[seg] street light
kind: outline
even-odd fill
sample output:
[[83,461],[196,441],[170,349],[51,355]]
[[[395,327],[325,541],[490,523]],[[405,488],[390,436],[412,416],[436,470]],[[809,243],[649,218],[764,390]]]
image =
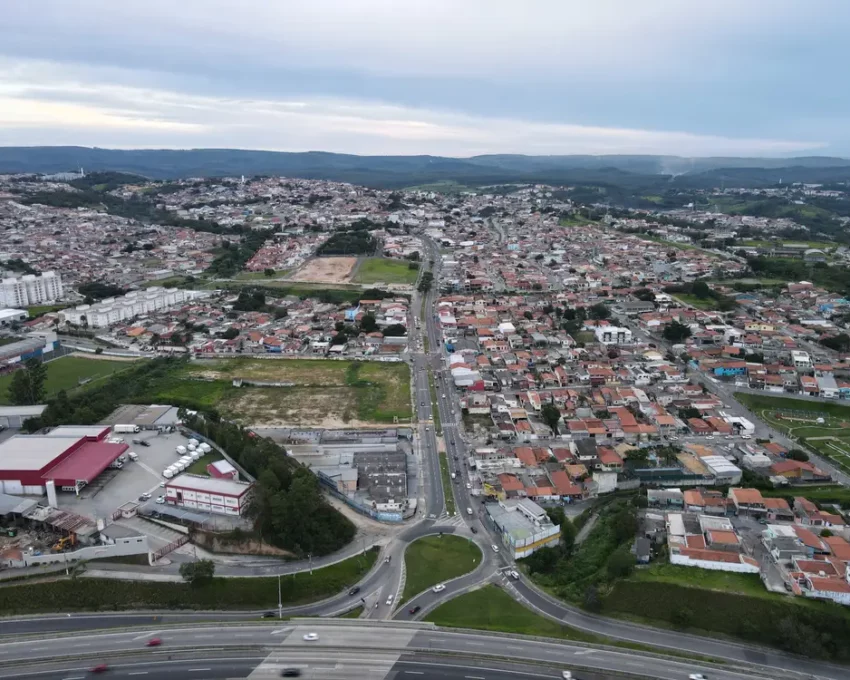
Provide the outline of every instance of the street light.
[[281,576],[282,575],[278,574],[278,592],[279,598],[278,607],[279,619],[282,619],[282,608],[281,585]]

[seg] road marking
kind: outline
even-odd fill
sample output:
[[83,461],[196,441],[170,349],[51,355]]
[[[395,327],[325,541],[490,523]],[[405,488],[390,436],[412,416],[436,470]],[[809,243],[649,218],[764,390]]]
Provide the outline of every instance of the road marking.
[[573,654],[579,656],[582,655],[588,655],[592,654],[597,650],[589,649],[588,650],[578,651],[577,651]]
[[159,634],[158,630],[157,632],[146,632],[131,639],[135,641],[148,637],[155,637]]
[[84,680],[84,676],[68,676],[70,677],[63,678],[63,680]]
[[206,639],[215,637],[215,635],[196,635],[192,637],[195,639]]
[[142,675],[147,675],[149,671],[136,671],[134,672],[130,672],[127,674],[131,676]]
[[31,648],[31,651],[42,651],[48,648],[44,647],[34,647],[36,648]]
[[194,669],[188,669],[188,672],[208,672],[212,669],[208,668],[198,668]]
[[405,674],[424,675],[424,672],[420,671],[404,671]]
[[463,676],[469,680],[484,680],[486,679],[482,676]]
[[629,662],[628,661],[624,664],[629,666],[642,668],[646,665],[642,663],[630,662]]

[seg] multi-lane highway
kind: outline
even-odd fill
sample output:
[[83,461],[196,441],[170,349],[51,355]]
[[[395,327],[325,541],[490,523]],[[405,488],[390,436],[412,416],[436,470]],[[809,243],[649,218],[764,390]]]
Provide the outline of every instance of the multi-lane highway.
[[[297,668],[314,678],[382,678],[412,675],[470,680],[489,680],[518,675],[558,678],[563,670],[574,670],[579,677],[609,678],[612,673],[671,680],[685,680],[690,673],[700,672],[711,675],[712,680],[757,680],[764,677],[797,679],[801,676],[790,671],[764,673],[758,668],[719,667],[678,659],[647,655],[613,649],[589,648],[580,644],[548,642],[491,634],[446,631],[413,624],[370,624],[352,621],[295,621],[278,625],[195,627],[164,630],[152,629],[117,633],[32,639],[0,643],[0,678],[76,679],[87,675],[87,670],[98,663],[108,663],[114,676],[145,676],[145,680],[176,677],[205,678],[239,677],[254,678],[278,677],[284,668]],[[161,638],[161,647],[146,648],[145,643],[154,636]],[[318,639],[307,641],[306,634],[315,634]]]

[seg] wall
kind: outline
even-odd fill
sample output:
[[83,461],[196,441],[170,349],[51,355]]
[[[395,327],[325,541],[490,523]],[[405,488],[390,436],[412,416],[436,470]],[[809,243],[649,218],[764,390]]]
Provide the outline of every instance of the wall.
[[145,554],[149,552],[149,546],[147,536],[140,536],[127,539],[119,539],[115,545],[101,545],[82,548],[78,550],[64,553],[56,553],[37,556],[25,555],[20,562],[12,560],[3,560],[7,567],[20,567],[35,566],[45,564],[72,564],[81,560],[85,560],[132,555]]
[[757,574],[760,572],[759,567],[742,563],[728,563],[694,559],[674,553],[670,554],[670,562],[677,565],[700,568],[710,570],[716,570],[739,573],[750,573]]

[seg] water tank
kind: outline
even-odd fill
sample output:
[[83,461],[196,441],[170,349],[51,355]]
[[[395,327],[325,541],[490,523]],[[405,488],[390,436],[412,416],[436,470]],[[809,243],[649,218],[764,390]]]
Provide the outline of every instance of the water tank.
[[191,456],[193,461],[194,461],[198,460],[201,456],[201,452],[197,450],[196,450],[192,452]]
[[205,453],[209,453],[212,449],[212,447],[207,443],[205,442],[200,444],[198,448]]
[[188,440],[188,443],[190,447],[192,446],[197,447],[199,443],[200,442],[196,439],[192,438]]
[[187,450],[185,446],[179,445],[181,446],[177,446],[176,451],[178,454],[183,455],[187,452]]

